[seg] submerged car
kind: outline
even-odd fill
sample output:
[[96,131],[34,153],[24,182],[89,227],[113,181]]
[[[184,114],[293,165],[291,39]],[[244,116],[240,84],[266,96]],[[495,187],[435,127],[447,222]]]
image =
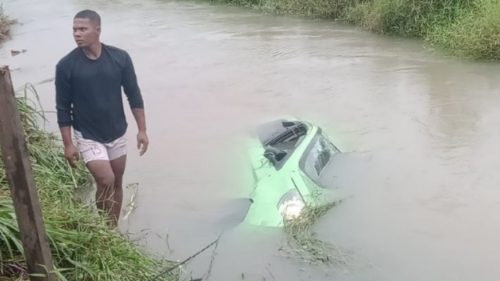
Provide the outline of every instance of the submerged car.
[[292,220],[300,216],[305,208],[323,205],[334,201],[332,191],[329,187],[330,183],[324,181],[323,177],[334,158],[340,151],[327,137],[317,125],[303,121],[278,120],[264,124],[257,129],[255,139],[250,145],[250,154],[254,184],[250,197],[252,202],[244,220],[245,224],[268,226],[282,226],[286,220]]

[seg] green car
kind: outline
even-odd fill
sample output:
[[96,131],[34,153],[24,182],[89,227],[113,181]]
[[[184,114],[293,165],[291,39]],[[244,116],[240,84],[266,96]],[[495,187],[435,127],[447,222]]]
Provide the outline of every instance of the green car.
[[340,151],[325,135],[319,126],[303,121],[295,121],[279,120],[264,124],[256,130],[256,140],[250,144],[250,153],[254,182],[253,190],[250,196],[251,204],[244,220],[244,224],[267,226],[282,226],[286,220],[292,220],[299,217],[304,208],[318,206],[332,202],[334,198],[332,192],[328,187],[329,183],[325,181],[324,174],[328,174],[328,169],[334,158]]

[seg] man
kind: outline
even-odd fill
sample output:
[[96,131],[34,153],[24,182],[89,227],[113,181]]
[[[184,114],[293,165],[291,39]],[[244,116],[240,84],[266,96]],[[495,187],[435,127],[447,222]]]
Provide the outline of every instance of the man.
[[[132,61],[129,55],[126,51],[104,44],[100,42],[100,16],[93,10],[83,10],[76,14],[73,21],[73,34],[77,47],[58,62],[56,69],[56,100],[57,116],[64,147],[65,158],[74,167],[79,158],[79,153],[94,178],[97,186],[96,197],[96,205],[109,216],[111,226],[116,226],[119,219],[122,202],[122,181],[126,163],[126,140],[125,136],[127,125],[123,108],[122,95],[122,86],[138,127],[137,144],[141,156],[146,152],[149,143],[146,131],[146,123],[143,102]],[[74,144],[72,138],[72,126],[78,149]]]

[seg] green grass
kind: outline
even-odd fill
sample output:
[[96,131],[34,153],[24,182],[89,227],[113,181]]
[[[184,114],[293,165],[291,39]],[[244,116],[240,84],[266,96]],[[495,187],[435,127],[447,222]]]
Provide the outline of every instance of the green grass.
[[415,0],[373,0],[362,3],[351,9],[347,15],[346,19],[351,22],[362,26],[367,29],[381,33],[402,35],[407,36],[425,37],[430,28],[455,20],[460,15],[464,9],[468,9],[473,5],[472,0],[441,0],[437,1]]
[[[27,98],[26,94],[18,97],[18,107],[21,113],[31,158],[34,175],[39,194],[54,261],[60,280],[98,281],[177,280],[175,275],[155,277],[163,268],[173,266],[170,262],[157,260],[150,257],[123,235],[110,229],[105,221],[105,217],[98,214],[95,209],[73,199],[75,189],[90,185],[90,177],[83,164],[72,170],[64,159],[63,152],[56,137],[47,133],[38,125],[43,116],[35,108],[36,103]],[[26,273],[19,234],[2,162],[0,160],[0,279],[11,280],[26,277]]]
[[443,25],[439,25],[432,28],[426,37],[427,41],[439,48],[444,49],[453,54],[462,57],[477,59],[500,59],[500,1],[496,0],[482,0],[475,2],[475,8],[464,11],[458,18]]

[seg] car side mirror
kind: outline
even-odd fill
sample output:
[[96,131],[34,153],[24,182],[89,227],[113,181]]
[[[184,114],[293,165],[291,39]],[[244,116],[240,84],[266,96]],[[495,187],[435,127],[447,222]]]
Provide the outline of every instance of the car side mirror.
[[275,167],[277,163],[283,159],[284,159],[287,154],[287,152],[276,148],[271,146],[267,146],[265,150],[264,155]]

